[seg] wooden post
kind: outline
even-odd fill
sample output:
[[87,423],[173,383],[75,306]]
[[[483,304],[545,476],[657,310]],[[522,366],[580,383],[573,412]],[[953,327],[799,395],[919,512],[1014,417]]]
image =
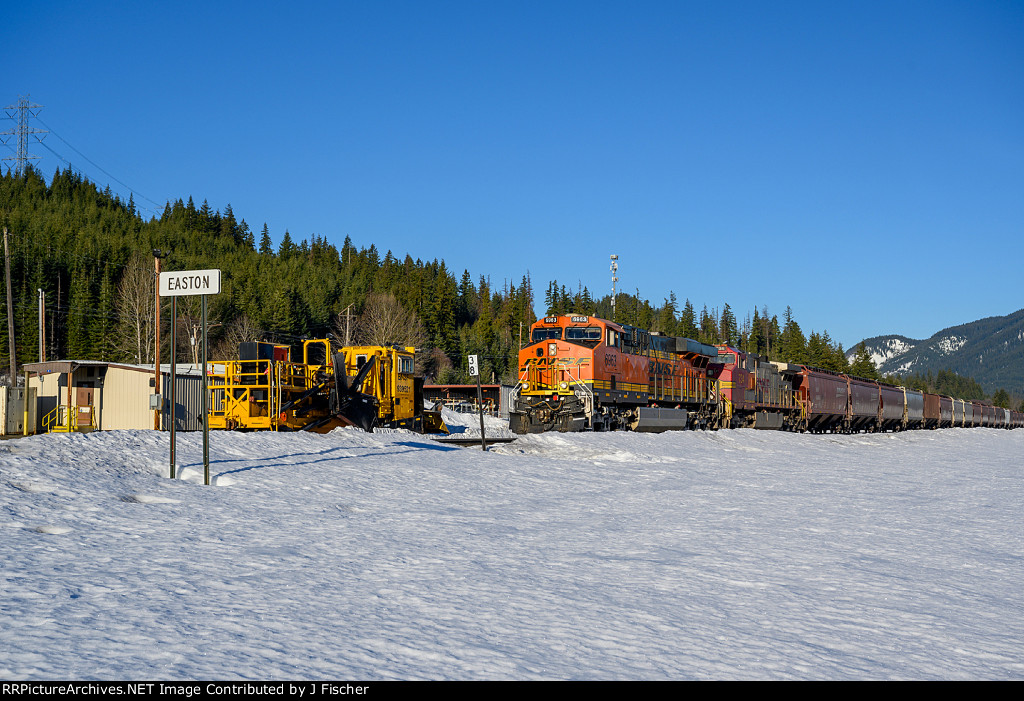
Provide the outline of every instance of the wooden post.
[[[155,268],[157,282],[155,292],[155,349],[154,372],[154,394],[161,394],[160,379],[160,305],[159,282],[161,270],[161,257],[159,251],[154,250]],[[154,430],[160,431],[160,410],[159,407],[154,410]]]
[[17,377],[13,311],[12,298],[12,288],[10,268],[10,261],[8,243],[8,230],[5,225],[3,232],[5,263],[7,310],[9,347],[11,387],[15,386]]
[[481,383],[479,373],[478,355],[468,355],[469,367],[469,375],[476,377],[478,405],[481,433],[481,444],[482,450],[486,451],[486,445],[483,412],[483,405]]
[[45,293],[42,288],[38,288],[39,302],[39,309],[38,313],[39,321],[39,362],[46,362],[45,348],[46,344],[45,323]]
[[486,445],[484,424],[482,392],[481,383],[479,374],[477,374],[476,379],[479,416],[481,433],[481,447],[483,451],[486,451]]

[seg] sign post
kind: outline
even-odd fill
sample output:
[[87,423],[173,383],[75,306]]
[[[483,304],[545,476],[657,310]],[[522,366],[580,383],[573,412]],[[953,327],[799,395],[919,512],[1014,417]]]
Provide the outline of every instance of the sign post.
[[[172,297],[202,295],[202,391],[201,406],[203,426],[203,447],[204,481],[205,485],[210,485],[209,464],[209,439],[207,351],[207,297],[212,294],[219,294],[221,289],[221,271],[217,269],[204,270],[160,272],[159,293],[161,297],[168,296]],[[175,478],[175,468],[176,378],[175,350],[172,346],[171,377],[171,403],[170,470],[171,479]],[[172,340],[176,324],[176,300],[172,300]]]
[[481,437],[481,446],[483,451],[486,451],[486,445],[483,412],[482,390],[479,372],[478,355],[468,355],[469,365],[469,374],[476,377],[478,405],[480,423]]
[[171,411],[170,428],[170,478],[175,479],[176,458],[175,454],[176,436],[176,315],[176,295],[171,300],[171,342],[170,365],[171,374],[170,393],[170,407]]

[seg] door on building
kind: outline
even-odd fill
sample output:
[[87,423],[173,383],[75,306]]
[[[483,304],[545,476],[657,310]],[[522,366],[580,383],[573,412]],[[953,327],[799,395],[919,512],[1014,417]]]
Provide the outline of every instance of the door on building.
[[94,415],[95,409],[93,400],[94,396],[94,389],[90,383],[84,383],[76,388],[77,426],[79,429],[92,426],[98,427],[94,419]]

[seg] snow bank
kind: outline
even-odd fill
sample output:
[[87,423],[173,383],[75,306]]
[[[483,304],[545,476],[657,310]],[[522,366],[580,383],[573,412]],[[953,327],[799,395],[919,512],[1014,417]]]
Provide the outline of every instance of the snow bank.
[[201,435],[179,434],[180,480],[167,479],[167,434],[133,431],[35,437],[0,443],[0,554],[3,558],[0,675],[4,679],[249,679],[280,678],[448,679],[518,678],[1020,679],[1024,674],[1024,570],[1021,566],[1024,431],[948,430],[891,435],[813,436],[746,431],[528,436],[486,452],[453,448],[412,433],[211,434],[212,487],[202,485]]

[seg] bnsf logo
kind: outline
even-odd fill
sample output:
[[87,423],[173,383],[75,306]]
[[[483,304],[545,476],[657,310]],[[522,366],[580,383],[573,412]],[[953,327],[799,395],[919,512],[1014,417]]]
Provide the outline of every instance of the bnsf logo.
[[557,366],[562,367],[584,366],[590,364],[590,358],[569,358],[546,357],[542,358],[530,358],[526,360],[526,366],[553,367]]
[[674,374],[674,367],[672,363],[668,362],[661,362],[651,359],[649,367],[649,372],[653,374]]

